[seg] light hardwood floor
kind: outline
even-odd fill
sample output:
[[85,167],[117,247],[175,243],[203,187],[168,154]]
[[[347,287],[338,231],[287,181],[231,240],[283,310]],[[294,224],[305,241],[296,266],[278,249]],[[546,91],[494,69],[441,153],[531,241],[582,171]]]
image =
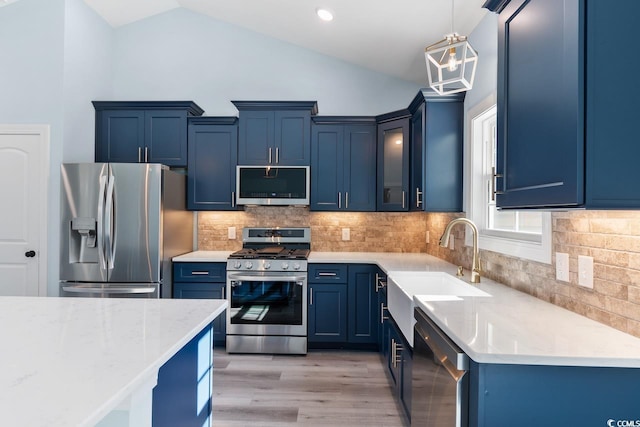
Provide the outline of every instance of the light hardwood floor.
[[329,426],[407,427],[402,415],[393,397],[379,354],[371,352],[331,351],[311,351],[305,356],[239,355],[231,355],[221,350],[214,351],[213,400],[213,426],[244,426],[259,427],[304,425]]

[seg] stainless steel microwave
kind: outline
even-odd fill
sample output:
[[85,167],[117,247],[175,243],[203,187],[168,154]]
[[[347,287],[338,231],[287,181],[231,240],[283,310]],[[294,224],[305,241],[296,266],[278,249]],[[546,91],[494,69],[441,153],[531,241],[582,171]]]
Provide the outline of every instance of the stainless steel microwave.
[[309,166],[237,166],[236,187],[236,204],[241,205],[309,205],[310,180],[309,178],[310,170]]

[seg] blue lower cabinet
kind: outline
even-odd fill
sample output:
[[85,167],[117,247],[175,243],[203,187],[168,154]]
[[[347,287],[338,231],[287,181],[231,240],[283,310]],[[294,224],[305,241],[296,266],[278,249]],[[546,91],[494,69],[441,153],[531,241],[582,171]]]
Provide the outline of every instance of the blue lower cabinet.
[[308,300],[308,341],[313,348],[313,343],[324,343],[319,347],[371,349],[378,349],[379,337],[380,308],[375,288],[377,267],[366,264],[310,264],[308,272],[309,293]]
[[[177,262],[173,264],[173,298],[180,299],[226,299],[226,263],[220,262]],[[226,344],[226,316],[224,313],[214,320],[213,325],[213,341],[215,345],[224,347]]]
[[[226,291],[226,283],[186,283],[176,282],[174,286],[173,298],[184,299],[225,299]],[[213,338],[215,346],[225,346],[226,336],[226,315],[221,315],[213,321]]]
[[387,278],[383,271],[379,269],[376,270],[374,287],[376,294],[376,318],[375,316],[378,332],[378,348],[381,354],[384,354],[387,341],[385,334],[385,321],[389,315],[387,307],[387,291],[386,287],[387,283]]
[[384,330],[386,343],[381,350],[382,357],[387,369],[387,374],[393,393],[396,397],[401,405],[408,420],[410,420],[411,412],[412,365],[413,357],[412,349],[394,322],[392,316],[384,321]]
[[348,271],[348,298],[349,302],[348,319],[348,340],[350,343],[371,344],[377,344],[378,340],[378,312],[377,296],[375,290],[375,279],[377,270],[377,266],[367,265],[350,265]]
[[212,375],[213,363],[212,340],[212,331],[210,325],[204,329],[159,369],[157,385],[153,390],[152,417],[152,427],[203,427],[211,425],[212,403]]
[[405,340],[401,353],[398,357],[401,365],[400,374],[400,384],[398,390],[400,402],[408,418],[411,418],[412,388],[412,376],[413,358],[412,349]]
[[340,284],[327,283],[325,284],[316,284],[309,286],[308,305],[308,343],[344,343],[347,339],[347,284]]

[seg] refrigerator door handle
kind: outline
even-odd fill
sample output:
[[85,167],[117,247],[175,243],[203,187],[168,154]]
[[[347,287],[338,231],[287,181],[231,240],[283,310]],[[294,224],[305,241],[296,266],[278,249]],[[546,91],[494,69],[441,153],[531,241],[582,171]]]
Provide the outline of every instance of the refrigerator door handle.
[[107,269],[107,263],[105,254],[104,239],[104,221],[105,197],[107,185],[107,177],[102,174],[99,178],[99,188],[97,220],[97,229],[98,227],[97,235],[98,257],[100,263],[100,267],[103,271]]
[[156,289],[152,287],[147,287],[131,288],[125,287],[99,288],[76,287],[70,286],[63,286],[62,289],[66,292],[72,293],[91,294],[148,294],[156,292]]
[[114,203],[114,193],[115,177],[110,174],[107,189],[106,200],[105,223],[105,246],[108,252],[107,257],[107,263],[110,270],[114,269],[115,243],[112,234],[112,230],[115,224],[113,207]]

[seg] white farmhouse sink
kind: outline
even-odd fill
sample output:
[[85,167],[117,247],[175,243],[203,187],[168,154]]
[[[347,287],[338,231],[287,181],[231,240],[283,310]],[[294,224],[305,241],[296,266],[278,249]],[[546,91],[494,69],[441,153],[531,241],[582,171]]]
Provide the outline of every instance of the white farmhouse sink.
[[439,272],[390,272],[388,276],[387,303],[389,311],[398,325],[407,341],[413,346],[413,329],[415,322],[413,315],[414,309],[414,295],[419,295],[422,300],[440,301],[445,300],[459,300],[471,297],[490,297],[490,295],[482,290],[447,273]]

